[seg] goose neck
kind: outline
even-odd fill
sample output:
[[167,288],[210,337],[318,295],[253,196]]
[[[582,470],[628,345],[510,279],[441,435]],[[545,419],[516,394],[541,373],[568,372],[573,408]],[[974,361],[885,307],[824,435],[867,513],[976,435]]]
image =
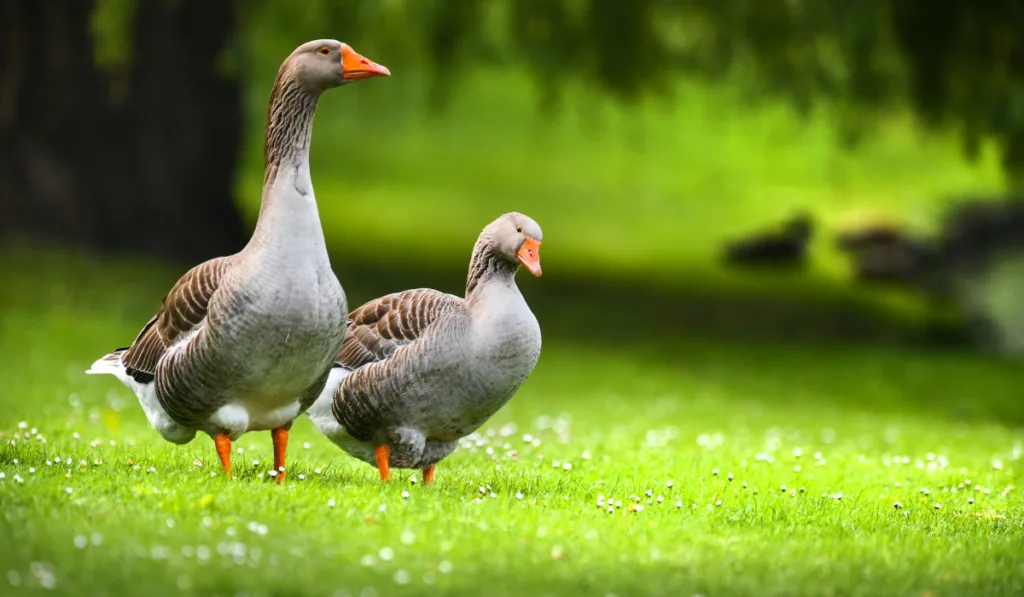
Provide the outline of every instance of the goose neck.
[[504,285],[514,285],[514,277],[519,265],[512,263],[498,255],[486,238],[481,237],[475,247],[470,262],[466,291],[466,300],[472,302],[474,297],[480,294],[481,289],[492,284],[497,283]]

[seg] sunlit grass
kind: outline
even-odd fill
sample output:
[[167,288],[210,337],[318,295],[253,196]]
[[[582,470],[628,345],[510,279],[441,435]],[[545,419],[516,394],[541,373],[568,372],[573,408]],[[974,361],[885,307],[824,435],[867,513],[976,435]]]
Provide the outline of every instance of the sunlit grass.
[[1019,366],[965,354],[915,352],[899,349],[680,342],[627,352],[615,344],[583,346],[548,336],[538,369],[514,399],[474,439],[439,466],[436,486],[415,485],[409,472],[382,486],[372,468],[347,458],[301,419],[292,431],[287,484],[270,483],[270,434],[247,435],[237,445],[235,481],[222,478],[208,438],[180,448],[167,443],[150,429],[130,393],[112,378],[88,377],[82,372],[99,354],[130,341],[178,271],[143,263],[108,262],[20,251],[0,259],[0,378],[5,382],[0,398],[0,584],[8,594],[54,591],[69,595],[131,594],[262,595],[647,595],[1014,595],[1024,591],[1021,438],[1024,409],[1018,395],[1024,376]]
[[[900,219],[914,228],[931,228],[950,194],[998,190],[1003,185],[997,158],[988,151],[976,165],[965,162],[952,136],[923,134],[905,114],[883,121],[857,150],[840,149],[826,109],[805,120],[775,101],[745,105],[731,88],[681,84],[673,101],[623,108],[577,89],[569,91],[561,111],[548,115],[537,112],[531,85],[515,73],[482,72],[464,80],[444,114],[429,114],[417,72],[353,85],[323,96],[314,129],[313,174],[325,229],[333,248],[355,255],[380,254],[445,259],[462,255],[485,223],[507,210],[528,212],[543,225],[551,255],[574,270],[591,274],[625,273],[664,277],[715,275],[722,241],[775,223],[802,209],[810,209],[824,224],[814,246],[816,274],[834,282],[846,272],[831,250],[833,232],[852,218],[865,214]],[[258,207],[261,162],[260,135],[269,83],[256,82],[249,94],[251,132],[239,189],[245,211],[252,219]]]

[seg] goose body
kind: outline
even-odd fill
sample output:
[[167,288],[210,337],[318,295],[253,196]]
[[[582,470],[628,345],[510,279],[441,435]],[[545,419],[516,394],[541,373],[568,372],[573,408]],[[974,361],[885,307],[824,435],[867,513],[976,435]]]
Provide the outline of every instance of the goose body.
[[136,393],[151,425],[167,440],[178,444],[190,442],[199,430],[213,437],[224,468],[230,474],[230,443],[247,431],[272,430],[275,448],[275,468],[283,477],[285,448],[289,426],[320,395],[345,334],[346,297],[330,266],[312,186],[308,158],[313,114],[320,93],[356,78],[388,73],[339,42],[320,39],[300,46],[283,62],[272,92],[266,131],[266,166],[261,210],[253,236],[244,249],[234,255],[212,259],[189,270],[170,290],[159,311],[145,326],[131,346],[113,352],[97,360],[87,373],[111,373]]
[[434,465],[455,450],[459,439],[476,431],[508,401],[532,372],[542,347],[540,326],[513,279],[520,263],[527,265],[535,275],[540,275],[539,257],[540,227],[530,218],[516,213],[504,215],[482,231],[473,254],[465,298],[429,289],[417,289],[388,295],[369,302],[350,313],[346,340],[322,393],[307,413],[319,430],[349,454],[379,468],[383,479],[388,477],[390,468],[421,468],[427,481],[432,480]]

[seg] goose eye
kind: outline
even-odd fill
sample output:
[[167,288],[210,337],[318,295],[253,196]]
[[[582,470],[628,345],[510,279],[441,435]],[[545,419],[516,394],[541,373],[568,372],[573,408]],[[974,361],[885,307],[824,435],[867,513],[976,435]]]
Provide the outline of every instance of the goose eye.
[[323,47],[318,50],[318,53],[324,56],[326,56],[330,54],[330,49],[326,47]]
[[522,233],[522,231],[523,231],[521,226],[517,226],[516,229],[518,233]]

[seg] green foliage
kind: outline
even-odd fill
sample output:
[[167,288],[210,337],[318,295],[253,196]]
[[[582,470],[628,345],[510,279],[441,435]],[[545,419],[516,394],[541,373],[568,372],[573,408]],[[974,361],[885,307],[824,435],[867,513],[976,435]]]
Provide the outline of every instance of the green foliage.
[[1019,392],[1024,376],[1019,366],[962,354],[934,354],[898,349],[707,343],[680,340],[659,350],[631,351],[619,344],[580,346],[549,335],[536,373],[473,443],[439,465],[436,486],[411,485],[409,472],[382,486],[371,468],[344,456],[302,419],[292,429],[287,482],[282,488],[268,481],[270,434],[249,434],[235,444],[235,481],[223,479],[210,441],[202,436],[187,446],[171,446],[150,429],[133,396],[113,378],[86,376],[82,371],[101,353],[132,339],[179,271],[150,263],[102,262],[60,253],[0,253],[0,378],[6,381],[0,397],[0,554],[7,593],[79,595],[194,595],[576,595],[1019,595],[1024,589],[1024,569],[1020,567],[1024,473],[1018,425],[1024,418]]
[[109,70],[116,70],[124,67],[127,63],[131,48],[134,16],[139,0],[96,0],[91,17],[91,25],[96,63],[102,68]]
[[562,91],[578,81],[630,103],[652,93],[669,98],[679,74],[743,82],[752,101],[761,102],[766,93],[784,97],[805,114],[817,103],[830,106],[848,144],[874,133],[873,123],[892,106],[909,104],[927,125],[956,127],[970,158],[987,140],[998,143],[1012,184],[1024,169],[1024,53],[1019,31],[1024,30],[1024,10],[1020,3],[964,2],[885,1],[838,2],[715,0],[470,0],[459,2],[393,0],[377,3],[319,1],[305,11],[295,11],[285,2],[265,2],[266,22],[281,31],[306,32],[337,24],[348,36],[355,32],[432,70],[433,100],[446,98],[449,86],[465,82],[465,66],[499,61],[527,67],[534,77],[544,105],[555,105]]
[[[612,0],[394,0],[367,3],[356,0],[312,0],[301,5],[275,0],[237,4],[244,27],[259,30],[258,41],[309,39],[317,36],[338,37],[387,50],[406,64],[418,64],[432,70],[430,103],[440,107],[453,87],[465,80],[466,66],[500,61],[527,67],[534,77],[544,105],[556,104],[561,90],[579,81],[630,103],[652,92],[670,98],[674,79],[680,74],[742,81],[756,102],[766,93],[783,96],[804,113],[824,101],[834,108],[846,142],[855,142],[874,131],[871,125],[881,112],[901,103],[909,103],[926,124],[956,127],[970,158],[989,140],[998,143],[1011,184],[1018,185],[1024,172],[1024,46],[1019,32],[1024,30],[1024,5],[1018,2],[944,2],[873,0],[858,2],[787,0],[642,0],[627,2]],[[126,59],[135,0],[98,0],[93,18],[97,61],[114,66]]]

